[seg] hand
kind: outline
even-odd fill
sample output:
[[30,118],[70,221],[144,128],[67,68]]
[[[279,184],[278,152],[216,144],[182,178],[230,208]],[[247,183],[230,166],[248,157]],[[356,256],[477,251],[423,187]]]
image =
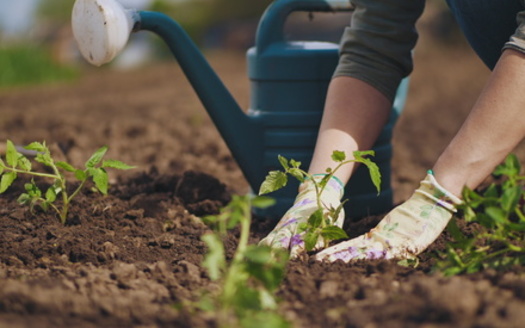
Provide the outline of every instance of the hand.
[[420,186],[408,200],[388,213],[378,225],[369,232],[348,241],[342,242],[327,249],[317,254],[315,259],[332,262],[338,260],[346,262],[361,259],[403,259],[412,258],[424,251],[430,244],[434,242],[444,229],[455,212],[455,206],[461,203],[460,199],[448,192],[438,184],[430,171]]
[[[314,184],[311,180],[307,180],[299,186],[299,193],[296,198],[293,205],[284,215],[270,234],[260,241],[259,245],[266,245],[275,248],[284,248],[289,250],[292,258],[303,252],[305,248],[303,238],[305,233],[299,231],[300,225],[306,223],[311,214],[318,209],[317,205],[315,188]],[[341,204],[340,200],[344,192],[344,186],[337,178],[331,178],[328,182],[320,197],[323,205],[329,208],[331,207],[336,208]],[[341,228],[345,219],[344,209],[341,210],[334,224]],[[320,249],[325,245],[324,241],[321,236],[314,249]],[[314,175],[314,179],[319,182],[325,175]]]

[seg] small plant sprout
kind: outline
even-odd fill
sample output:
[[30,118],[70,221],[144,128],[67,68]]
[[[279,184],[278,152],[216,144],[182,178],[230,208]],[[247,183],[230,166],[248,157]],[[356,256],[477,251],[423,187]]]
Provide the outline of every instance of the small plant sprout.
[[310,252],[315,246],[320,237],[327,244],[331,241],[346,238],[348,237],[345,231],[334,224],[346,200],[344,201],[336,208],[329,207],[322,202],[321,195],[328,182],[341,167],[350,163],[360,163],[366,165],[369,170],[371,180],[379,194],[381,180],[381,176],[378,166],[372,161],[364,156],[374,156],[374,151],[357,151],[353,152],[354,159],[347,159],[345,152],[335,150],[330,157],[338,164],[335,168],[327,168],[325,176],[320,180],[316,180],[312,175],[300,168],[301,163],[292,159],[289,160],[279,155],[278,159],[284,171],[275,170],[269,172],[259,191],[259,195],[262,195],[279,190],[287,185],[289,175],[295,178],[301,183],[308,179],[313,182],[315,189],[317,204],[317,210],[313,212],[306,222],[299,225],[299,233],[304,232],[305,249]]
[[[288,254],[282,250],[273,250],[268,246],[248,245],[251,220],[251,207],[266,207],[273,204],[274,200],[267,197],[238,196],[234,195],[231,202],[216,216],[206,216],[203,221],[212,228],[212,232],[203,235],[202,240],[209,246],[202,265],[207,269],[210,279],[219,282],[221,288],[215,293],[209,293],[202,298],[199,307],[205,310],[216,312],[220,327],[288,327],[289,325],[277,312],[277,300],[274,293],[284,277]],[[225,240],[228,231],[240,225],[240,234],[237,246],[232,258],[228,260],[225,249]]]
[[441,258],[437,263],[435,269],[442,271],[446,275],[453,275],[463,273],[473,273],[487,268],[502,269],[515,265],[525,265],[525,197],[524,186],[525,176],[520,175],[521,166],[516,156],[512,154],[507,157],[505,161],[494,170],[493,175],[501,180],[497,183],[493,183],[479,192],[466,188],[462,192],[464,203],[458,207],[463,214],[465,221],[473,227],[470,233],[465,233],[460,230],[455,220],[451,220],[447,228],[454,241],[447,244],[446,251],[441,254]]
[[[52,183],[44,192],[33,180],[25,185],[26,192],[21,194],[18,199],[19,204],[28,205],[32,212],[37,205],[45,211],[51,209],[56,212],[63,224],[66,222],[71,202],[89,180],[93,181],[96,189],[105,195],[108,191],[108,181],[107,168],[126,170],[133,167],[116,160],[102,160],[108,149],[106,146],[100,148],[86,161],[84,169],[77,169],[67,162],[54,160],[46,143],[33,142],[23,148],[36,153],[35,161],[49,168],[49,172],[36,172],[32,170],[32,163],[28,158],[18,151],[9,139],[6,144],[5,162],[0,156],[0,193],[4,193],[12,184],[20,174],[26,174],[35,177],[50,179]],[[69,194],[65,172],[69,172],[80,183]]]

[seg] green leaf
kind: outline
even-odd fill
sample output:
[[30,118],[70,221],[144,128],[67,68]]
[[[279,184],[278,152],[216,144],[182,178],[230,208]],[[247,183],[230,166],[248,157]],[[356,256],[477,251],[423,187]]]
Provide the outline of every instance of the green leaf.
[[116,160],[110,160],[104,160],[102,163],[101,167],[106,168],[111,168],[115,169],[126,170],[136,168],[135,166],[131,166],[120,161]]
[[323,216],[323,211],[322,209],[318,209],[312,213],[308,219],[308,224],[310,229],[316,229],[322,224]]
[[302,163],[293,159],[290,160],[290,165],[294,168],[298,168],[300,167]]
[[32,143],[24,147],[24,149],[31,150],[38,152],[42,152],[43,153],[48,152],[48,148],[45,145],[45,144],[38,142],[32,142]]
[[96,151],[85,164],[85,167],[88,168],[93,168],[98,164],[99,164],[102,159],[106,153],[108,149],[108,147],[107,146],[103,146]]
[[363,158],[366,156],[375,156],[375,151],[371,150],[366,150],[368,151],[354,151],[353,154],[355,160],[360,162],[365,159]]
[[2,193],[6,191],[17,177],[17,176],[16,172],[6,172],[1,176],[0,183],[0,193]]
[[108,191],[108,176],[106,171],[102,168],[97,168],[92,170],[91,169],[92,178],[94,183],[97,188],[102,194],[106,195]]
[[342,229],[336,226],[330,226],[323,228],[321,231],[321,236],[326,240],[331,241],[341,239],[345,239],[349,238],[346,232]]
[[29,194],[25,193],[23,193],[18,197],[17,202],[22,205],[26,205],[30,203],[32,198],[31,198]]
[[69,172],[75,172],[76,169],[70,164],[66,162],[62,161],[57,161],[55,164],[57,167]]
[[262,183],[259,191],[259,195],[263,195],[280,189],[286,186],[288,180],[287,176],[284,172],[278,171],[270,171],[268,175],[266,177],[264,182]]
[[18,159],[18,163],[17,165],[21,170],[30,172],[32,167],[31,163],[26,157],[21,154],[20,154]]
[[364,159],[362,163],[366,165],[369,171],[371,179],[379,195],[380,192],[381,184],[381,175],[380,171],[378,167],[375,163],[368,159]]
[[55,193],[55,188],[56,187],[52,186],[47,189],[45,196],[46,201],[50,202],[48,203],[52,203],[56,200],[57,196],[56,191]]
[[518,175],[521,169],[521,167],[518,159],[516,155],[514,154],[509,154],[503,163],[497,166],[493,173],[493,174],[498,175],[506,175],[510,177],[513,177]]
[[502,208],[505,212],[509,213],[514,210],[514,209],[518,203],[522,193],[522,189],[519,185],[514,187],[505,189],[503,192],[501,199],[501,204]]
[[346,160],[346,156],[345,152],[341,151],[334,150],[331,156],[332,160],[336,162],[344,162]]
[[270,261],[271,257],[271,252],[272,252],[271,248],[267,247],[259,246],[255,245],[251,245],[249,246],[248,246],[244,254],[245,258],[251,262],[260,264],[264,264]]
[[257,196],[253,198],[252,197],[251,203],[253,207],[262,209],[267,208],[274,205],[276,202],[277,201],[273,198],[264,196]]
[[80,181],[84,181],[88,178],[88,174],[84,171],[82,170],[78,170],[78,169],[74,171],[75,178]]
[[222,242],[218,236],[210,233],[209,233],[202,236],[201,239],[206,243],[208,247],[208,251],[204,258],[203,262],[203,266],[207,269],[210,279],[215,280],[219,279],[221,277],[226,265],[224,249]]
[[18,164],[18,158],[20,154],[19,154],[14,145],[10,140],[7,140],[6,147],[6,161],[9,166],[15,168]]
[[495,207],[489,207],[485,209],[485,213],[495,222],[501,224],[506,224],[508,221],[506,216],[504,212],[501,208]]
[[288,170],[289,169],[288,160],[284,157],[280,155],[278,155],[278,159],[282,167],[286,170]]
[[313,250],[316,244],[319,237],[319,234],[315,232],[308,232],[304,235],[304,239],[305,247],[306,251],[310,251]]
[[290,168],[288,172],[290,175],[294,177],[301,182],[305,181],[304,180],[304,175],[305,177],[304,171],[298,168]]
[[43,164],[47,166],[52,166],[54,162],[49,152],[47,150],[46,152],[37,154],[35,157],[35,161],[36,161]]

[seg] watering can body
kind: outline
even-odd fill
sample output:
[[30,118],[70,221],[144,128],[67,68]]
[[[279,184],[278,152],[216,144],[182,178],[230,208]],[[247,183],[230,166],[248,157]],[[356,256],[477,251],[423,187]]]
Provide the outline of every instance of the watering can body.
[[[307,169],[312,156],[321,119],[328,85],[338,62],[338,44],[318,41],[289,41],[284,38],[284,25],[289,15],[296,11],[319,12],[352,11],[349,0],[276,0],[268,8],[259,22],[255,46],[247,51],[248,73],[251,85],[250,108],[246,111],[241,109],[197,47],[178,23],[164,14],[155,12],[131,12],[121,26],[132,26],[135,31],[146,30],[156,33],[166,42],[232,153],[252,189],[256,194],[268,171],[280,169],[278,155],[302,162],[302,168]],[[379,167],[382,175],[381,191],[379,196],[371,181],[366,167],[360,166],[348,184],[345,193],[347,212],[351,217],[361,217],[385,212],[392,207],[392,190],[390,184],[390,162],[392,154],[391,139],[393,126],[404,105],[408,82],[404,80],[399,88],[390,120],[373,148],[377,154],[373,159]],[[271,195],[278,201],[276,205],[258,213],[278,220],[292,204],[297,192],[298,182],[292,182],[286,187]],[[93,17],[93,13],[98,14],[102,4],[111,3],[115,8],[119,5],[113,0],[76,0],[73,17]],[[84,50],[86,59],[92,59],[93,34],[81,35],[85,31],[72,22],[80,37],[75,36]],[[103,37],[102,48],[114,34],[107,33]],[[103,18],[104,26],[112,24],[109,16]],[[89,15],[82,16],[82,12],[87,10]],[[98,56],[105,60],[106,56]]]

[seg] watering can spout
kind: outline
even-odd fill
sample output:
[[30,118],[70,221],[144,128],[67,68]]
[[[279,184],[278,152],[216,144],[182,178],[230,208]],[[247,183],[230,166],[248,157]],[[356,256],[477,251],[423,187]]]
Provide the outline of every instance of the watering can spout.
[[181,68],[190,82],[250,184],[261,183],[253,178],[257,169],[252,165],[252,161],[257,161],[252,150],[261,148],[262,128],[256,119],[249,119],[245,114],[194,43],[180,25],[167,15],[156,12],[126,10],[115,0],[76,0],[73,11],[72,22],[74,34],[82,54],[89,62],[98,66],[111,61],[124,47],[131,31],[147,30],[155,33],[163,39],[179,63]]

